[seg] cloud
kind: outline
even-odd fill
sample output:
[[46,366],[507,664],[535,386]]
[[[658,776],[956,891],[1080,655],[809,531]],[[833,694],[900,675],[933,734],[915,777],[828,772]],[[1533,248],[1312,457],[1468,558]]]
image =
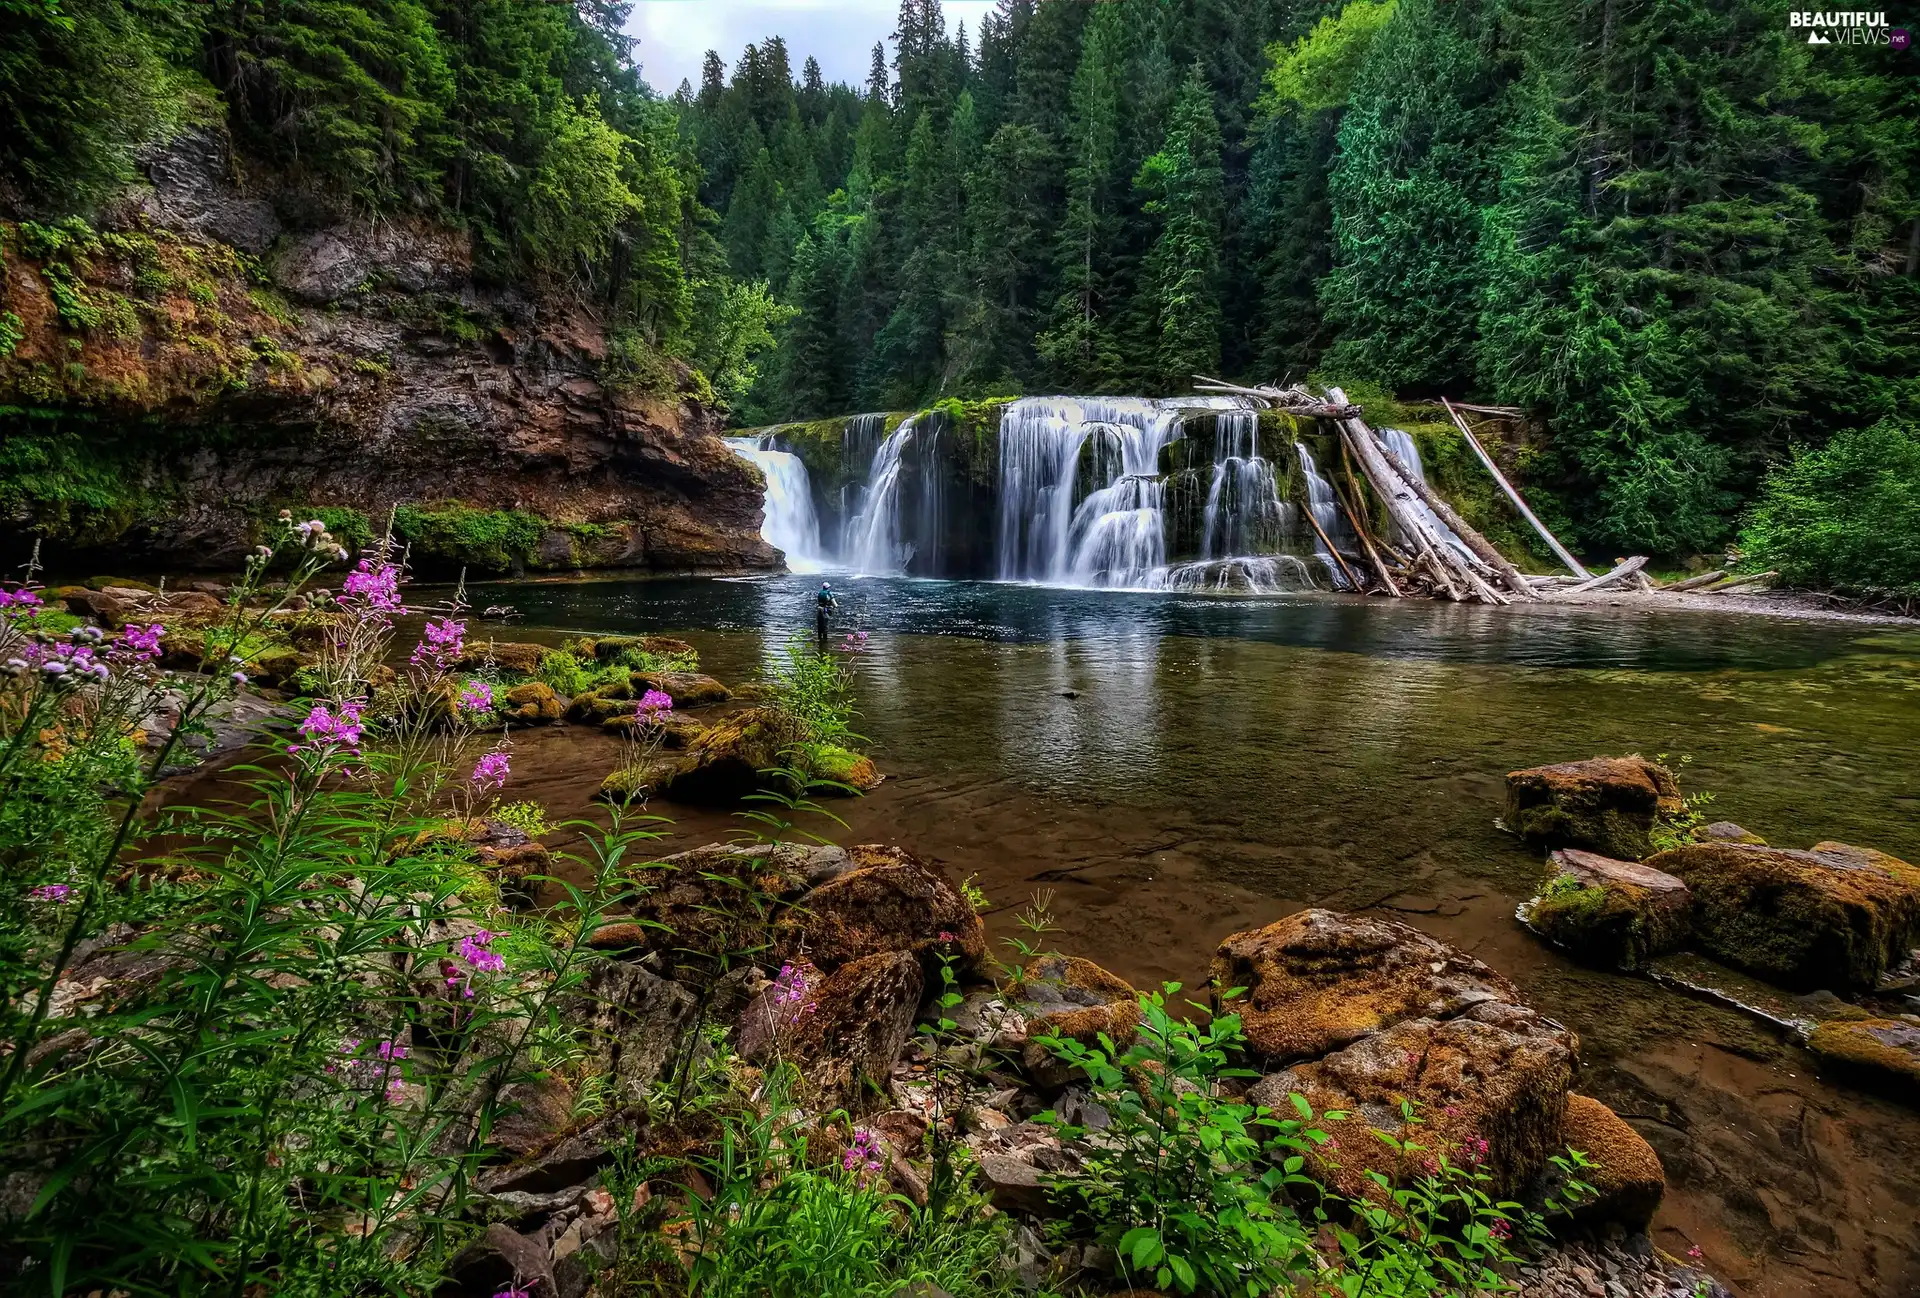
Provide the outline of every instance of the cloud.
[[[817,58],[827,80],[864,85],[874,44],[889,39],[898,18],[898,0],[637,0],[627,29],[641,41],[636,54],[647,82],[664,95],[670,95],[684,78],[697,86],[705,50],[717,49],[730,70],[745,45],[778,34],[786,39],[796,79],[807,56]],[[973,43],[984,15],[993,8],[993,0],[945,0],[943,8],[950,31],[964,20]]]

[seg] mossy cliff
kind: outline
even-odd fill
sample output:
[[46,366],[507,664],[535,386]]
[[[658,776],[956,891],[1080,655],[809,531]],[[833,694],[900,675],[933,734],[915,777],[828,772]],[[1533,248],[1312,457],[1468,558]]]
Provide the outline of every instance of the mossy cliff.
[[[232,194],[217,143],[191,136],[166,166],[153,165],[154,190],[88,221],[0,223],[0,541],[13,548],[41,538],[54,565],[120,556],[137,566],[232,567],[281,507],[319,514],[348,540],[365,540],[390,517],[426,566],[489,573],[615,566],[677,571],[771,567],[776,554],[758,538],[762,485],[755,470],[726,450],[693,375],[662,357],[652,381],[632,382],[587,308],[560,294],[476,283],[464,237],[420,223],[285,230],[264,201]],[[190,185],[198,207],[171,200]]]

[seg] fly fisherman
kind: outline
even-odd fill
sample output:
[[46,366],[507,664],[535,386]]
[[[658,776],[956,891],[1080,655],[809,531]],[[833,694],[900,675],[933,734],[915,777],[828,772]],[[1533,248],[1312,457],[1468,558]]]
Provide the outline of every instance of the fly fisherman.
[[827,651],[831,615],[838,605],[829,583],[823,581],[815,598],[815,618],[816,640],[818,649],[822,654]]

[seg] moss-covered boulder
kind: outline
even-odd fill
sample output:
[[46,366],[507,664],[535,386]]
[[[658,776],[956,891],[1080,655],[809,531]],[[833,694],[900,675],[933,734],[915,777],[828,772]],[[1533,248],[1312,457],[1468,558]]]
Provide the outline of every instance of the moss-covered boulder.
[[1698,838],[1703,841],[1725,842],[1761,846],[1768,845],[1764,838],[1736,823],[1728,821],[1717,821],[1708,824],[1699,831]]
[[1684,809],[1678,784],[1669,769],[1637,755],[1547,765],[1508,773],[1505,826],[1531,844],[1549,848],[1574,847],[1619,859],[1641,860],[1652,851],[1651,832],[1661,815],[1676,815]]
[[1638,969],[1649,959],[1680,948],[1691,929],[1692,896],[1684,882],[1649,866],[1621,861],[1576,849],[1560,849],[1551,854],[1552,870],[1540,895],[1527,904],[1522,914],[1529,926],[1585,963],[1605,968]]
[[630,685],[637,692],[658,691],[670,695],[674,709],[693,708],[726,702],[731,696],[730,691],[715,678],[698,673],[674,671],[633,672]]
[[604,778],[596,796],[606,801],[621,805],[643,800],[661,792],[678,771],[678,760],[671,758],[656,757],[616,769]]
[[617,662],[624,654],[649,654],[663,657],[676,656],[695,656],[695,647],[684,640],[663,636],[604,636],[578,642],[572,647],[581,655],[605,663]]
[[576,724],[602,726],[610,718],[633,715],[637,710],[637,702],[629,685],[624,680],[599,686],[576,694],[567,704],[564,715],[567,720]]
[[564,710],[563,701],[551,687],[541,682],[534,681],[521,684],[508,691],[499,710],[505,718],[521,725],[543,725],[555,723],[562,718]]
[[821,788],[814,791],[832,796],[848,792],[864,793],[877,786],[884,778],[869,757],[838,746],[826,746],[813,751],[810,758],[811,772],[814,778],[843,788],[829,787]]
[[[1580,1172],[1578,1177],[1593,1188],[1593,1195],[1579,1200],[1572,1213],[1581,1222],[1615,1222],[1632,1230],[1645,1230],[1665,1193],[1666,1175],[1658,1156],[1646,1140],[1608,1106],[1586,1095],[1568,1094],[1561,1144],[1586,1156],[1591,1165]],[[1541,1198],[1564,1190],[1565,1174],[1549,1166],[1531,1198]]]
[[1829,1020],[1820,1024],[1809,1037],[1808,1046],[1826,1068],[1840,1076],[1883,1090],[1912,1104],[1920,1105],[1920,1019],[1863,1018]]
[[734,803],[779,779],[765,773],[789,768],[806,736],[800,723],[782,710],[756,707],[724,718],[708,728],[690,745],[663,791],[673,801],[709,805]]
[[1026,1037],[1022,1050],[1022,1065],[1041,1085],[1062,1085],[1069,1080],[1068,1070],[1056,1061],[1051,1050],[1036,1038],[1052,1036],[1094,1045],[1104,1034],[1117,1050],[1126,1050],[1135,1040],[1140,1019],[1137,991],[1123,979],[1091,961],[1078,957],[1046,955],[1027,962],[1008,998],[1024,1022]]
[[814,881],[844,866],[848,855],[837,847],[784,844],[769,847],[711,844],[633,867],[631,875],[641,894],[632,907],[632,920],[643,928],[646,949],[694,953],[765,953],[773,938],[773,924],[789,912]]
[[1884,853],[1826,841],[1807,851],[1734,843],[1697,843],[1657,854],[1646,864],[1685,881],[1694,896],[1694,942],[1714,958],[1792,990],[1871,988],[1920,941],[1920,870]]
[[693,717],[676,713],[646,715],[633,710],[633,704],[627,704],[628,710],[610,715],[600,722],[600,728],[610,732],[636,737],[644,741],[657,741],[660,748],[670,751],[687,750],[706,732],[707,726]]
[[1448,1018],[1485,1001],[1519,1002],[1518,989],[1485,964],[1406,925],[1381,919],[1311,908],[1257,930],[1233,934],[1219,944],[1209,972],[1216,992],[1244,987],[1246,996],[1225,1006],[1240,1012],[1251,1052],[1272,1064],[1322,1055],[1408,1019]]
[[[1456,1166],[1486,1168],[1496,1197],[1510,1197],[1535,1178],[1561,1148],[1568,1089],[1576,1063],[1569,1033],[1524,1007],[1489,1001],[1452,1020],[1412,1019],[1367,1037],[1320,1060],[1300,1064],[1262,1079],[1248,1091],[1249,1100],[1283,1114],[1292,1113],[1290,1093],[1302,1093],[1315,1113],[1315,1124],[1335,1138],[1308,1155],[1309,1166],[1319,1179],[1346,1196],[1377,1198],[1383,1191],[1366,1175],[1371,1169],[1403,1184],[1438,1169],[1442,1157]],[[1401,1147],[1387,1146],[1374,1133],[1390,1135]],[[1410,1102],[1418,1123],[1409,1122],[1402,1107]],[[1345,1112],[1343,1121],[1327,1120],[1330,1111]]]
[[456,666],[460,669],[470,671],[482,671],[490,668],[519,675],[530,676],[538,672],[542,658],[551,651],[551,647],[532,643],[487,640],[467,644]]
[[780,922],[777,950],[782,959],[808,958],[827,969],[880,952],[908,951],[931,967],[943,955],[954,960],[962,971],[976,967],[985,956],[986,938],[983,922],[943,870],[898,848],[867,844],[847,849],[852,868],[812,889]]

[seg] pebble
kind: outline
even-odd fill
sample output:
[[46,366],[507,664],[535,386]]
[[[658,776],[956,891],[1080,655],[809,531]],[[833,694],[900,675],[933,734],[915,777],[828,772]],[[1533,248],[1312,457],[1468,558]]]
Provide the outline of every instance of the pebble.
[[1606,1239],[1575,1239],[1560,1241],[1522,1262],[1515,1270],[1516,1293],[1523,1298],[1731,1298],[1730,1294],[1707,1274],[1661,1256],[1644,1234]]

